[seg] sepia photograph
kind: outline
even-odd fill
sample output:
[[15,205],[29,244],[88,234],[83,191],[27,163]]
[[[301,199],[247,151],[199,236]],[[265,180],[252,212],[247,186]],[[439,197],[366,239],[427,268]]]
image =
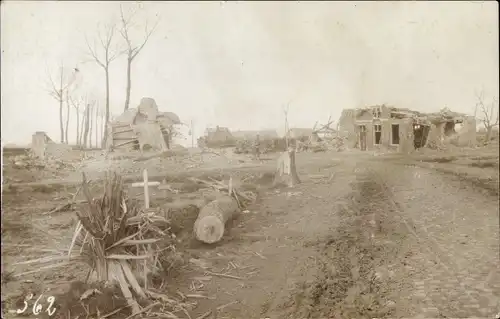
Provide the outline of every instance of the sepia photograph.
[[1,218],[1,318],[12,319],[327,319],[453,318],[500,319],[499,93],[499,4],[495,1],[6,1],[1,1],[1,145],[2,155]]

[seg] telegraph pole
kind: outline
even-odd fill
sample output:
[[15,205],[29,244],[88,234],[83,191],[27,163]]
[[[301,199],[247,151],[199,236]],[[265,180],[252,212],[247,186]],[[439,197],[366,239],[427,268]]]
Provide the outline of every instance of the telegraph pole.
[[193,125],[193,121],[191,118],[191,126],[190,130],[192,142],[192,148],[194,148],[194,130]]

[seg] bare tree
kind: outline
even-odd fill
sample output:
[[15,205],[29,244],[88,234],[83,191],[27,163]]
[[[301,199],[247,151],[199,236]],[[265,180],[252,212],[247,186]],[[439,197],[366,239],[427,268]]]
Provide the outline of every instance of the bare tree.
[[[477,101],[476,103],[475,110],[474,114],[476,118],[482,122],[485,128],[487,133],[486,137],[486,141],[489,141],[491,138],[493,128],[499,125],[499,119],[498,100],[494,97],[489,104],[485,103],[484,90],[483,90],[476,94]],[[477,114],[479,109],[481,113],[480,115]]]
[[89,116],[89,148],[92,148],[92,141],[94,125],[94,112],[96,105],[96,103],[90,105]]
[[[106,124],[104,120],[105,116],[105,112],[104,111],[101,106],[101,108],[99,108],[100,126],[100,132],[101,148],[103,148],[106,146],[103,144],[102,143],[104,135],[104,131],[105,127]],[[111,122],[113,119],[111,116],[110,118]]]
[[99,144],[98,139],[99,128],[100,126],[98,121],[99,117],[98,116],[100,105],[101,104],[97,103],[95,108],[94,113],[95,133],[95,145],[97,148]]
[[[67,77],[65,71],[64,64],[61,60],[59,67],[57,79],[57,82],[55,82],[51,75],[47,71],[47,76],[50,83],[48,91],[50,96],[52,96],[55,100],[59,102],[59,113],[60,135],[60,142],[63,143],[65,142],[65,138],[63,118],[63,105],[66,94],[68,88],[72,83],[75,79],[76,72],[78,72],[77,68],[74,69],[74,72],[71,77]],[[68,115],[69,118],[69,112]]]
[[70,94],[68,98],[69,98],[69,102],[74,109],[75,109],[76,117],[76,139],[77,145],[81,145],[81,135],[80,131],[82,126],[80,122],[80,114],[82,111],[82,105],[84,105],[85,101],[85,97],[74,97]]
[[129,16],[130,17],[125,17],[122,5],[120,5],[120,10],[121,24],[120,33],[125,42],[126,46],[127,64],[127,82],[125,102],[124,110],[128,109],[130,104],[131,84],[131,67],[133,61],[142,50],[159,23],[159,18],[150,29],[148,26],[148,22],[145,23],[144,28],[144,35],[142,40],[135,44],[131,37],[131,30],[134,25],[133,22],[133,17],[138,11],[138,9],[134,10]]
[[83,147],[84,145],[84,139],[83,141],[85,124],[86,115],[87,103],[87,99],[85,99],[84,104],[82,108],[82,116],[80,124],[80,131],[79,136],[78,145]]
[[[105,118],[107,123],[109,121],[110,87],[110,83],[109,66],[121,53],[116,47],[112,48],[113,44],[113,40],[115,35],[116,29],[115,25],[111,24],[106,27],[103,33],[98,29],[98,36],[99,44],[97,44],[95,40],[93,45],[90,44],[87,37],[85,37],[86,42],[88,51],[94,62],[98,65],[103,69],[105,74],[106,94],[105,110],[106,114]],[[98,55],[98,45],[102,53]],[[106,133],[103,138],[106,139]],[[103,144],[106,142],[104,140]]]
[[90,124],[91,118],[91,110],[95,104],[96,102],[95,100],[91,99],[86,101],[88,102],[87,103],[85,108],[84,123],[84,128],[82,145],[85,147],[89,146],[90,147],[91,147],[89,139],[89,132],[91,132]]
[[69,90],[67,90],[66,93],[66,114],[65,133],[65,143],[68,144],[69,144],[68,139],[69,132],[68,127],[69,129],[70,111],[69,92]]

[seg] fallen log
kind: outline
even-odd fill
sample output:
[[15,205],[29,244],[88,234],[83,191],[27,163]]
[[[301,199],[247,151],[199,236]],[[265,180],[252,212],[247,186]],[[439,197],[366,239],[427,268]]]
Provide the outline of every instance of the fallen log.
[[220,197],[209,203],[202,208],[194,225],[194,234],[197,239],[203,242],[211,244],[220,241],[224,234],[226,222],[234,218],[239,214],[238,203],[233,197],[227,196],[220,196]]

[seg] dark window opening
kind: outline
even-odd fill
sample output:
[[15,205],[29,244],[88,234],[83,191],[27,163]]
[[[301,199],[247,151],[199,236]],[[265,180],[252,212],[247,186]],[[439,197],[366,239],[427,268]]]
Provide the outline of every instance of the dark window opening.
[[392,124],[392,129],[391,144],[395,145],[399,145],[399,124]]
[[425,146],[428,136],[430,129],[430,127],[426,125],[417,124],[413,126],[414,138],[414,145],[415,149],[417,149]]
[[374,119],[375,118],[380,118],[381,116],[381,109],[379,108],[374,108],[372,111]]
[[366,132],[366,126],[364,125],[359,125],[359,131],[362,132]]
[[375,139],[374,144],[377,145],[381,144],[381,125],[374,125],[374,129]]
[[446,122],[446,123],[444,127],[444,135],[448,137],[454,135],[456,133],[455,128],[455,122]]

